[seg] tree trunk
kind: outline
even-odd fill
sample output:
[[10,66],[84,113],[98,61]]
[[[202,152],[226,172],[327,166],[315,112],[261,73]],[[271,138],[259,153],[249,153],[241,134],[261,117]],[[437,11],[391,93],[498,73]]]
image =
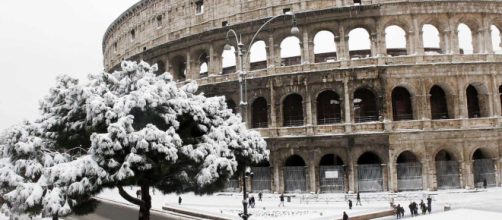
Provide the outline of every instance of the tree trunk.
[[52,220],[58,220],[58,215],[54,215],[53,217],[52,215]]
[[144,204],[140,205],[139,216],[138,220],[150,220],[151,199],[149,192],[149,190],[150,186],[148,184],[144,184],[142,185],[141,186],[141,200],[144,202],[142,203]]

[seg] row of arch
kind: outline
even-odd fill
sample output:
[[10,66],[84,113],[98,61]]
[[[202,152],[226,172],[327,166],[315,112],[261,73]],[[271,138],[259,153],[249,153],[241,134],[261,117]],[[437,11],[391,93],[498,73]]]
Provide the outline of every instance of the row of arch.
[[[317,30],[312,41],[313,62],[319,63],[326,62],[332,62],[345,59],[356,59],[382,55],[393,56],[410,55],[418,53],[413,45],[420,44],[424,54],[432,54],[453,53],[450,48],[446,48],[449,40],[445,30],[439,31],[435,24],[427,23],[423,24],[420,33],[422,43],[412,42],[416,40],[407,33],[412,33],[408,24],[398,22],[397,24],[392,23],[384,29],[384,40],[378,40],[378,34],[374,34],[371,29],[363,25],[350,30],[344,40],[340,39],[339,33],[329,28]],[[186,78],[188,65],[192,66],[198,74],[199,78],[208,76],[208,72],[218,72],[223,75],[235,72],[237,63],[237,54],[234,46],[229,50],[224,50],[222,44],[220,49],[198,49],[188,57],[180,54],[169,59],[169,71],[174,74],[177,79],[182,80]],[[279,65],[286,66],[301,64],[303,60],[308,60],[303,51],[303,43],[298,36],[285,36],[280,42],[278,50],[274,53],[279,55]],[[489,50],[480,50],[478,44],[475,40],[480,38],[477,29],[471,30],[479,25],[472,23],[459,23],[455,31],[460,54],[485,53]],[[249,64],[248,69],[253,70],[264,69],[270,66],[270,62],[277,62],[269,57],[271,52],[265,40],[258,40],[251,45],[249,55],[244,62]],[[490,46],[495,53],[502,53],[500,31],[496,25],[490,25]],[[159,72],[163,73],[166,69],[166,63],[162,60],[156,60],[159,66]],[[377,47],[378,41],[382,41],[381,46]],[[218,59],[213,53],[221,55]],[[386,51],[381,51],[382,45]]]
[[[348,183],[349,175],[354,175],[356,179],[357,191],[365,192],[374,191],[384,191],[384,183],[388,177],[382,173],[388,172],[383,164],[387,162],[376,153],[367,150],[356,159],[353,173],[349,169],[350,165],[339,156],[335,154],[330,153],[323,155],[316,165],[316,173],[317,191],[322,192],[347,192],[349,189]],[[425,189],[425,184],[424,177],[429,173],[423,169],[423,164],[426,160],[420,158],[410,150],[405,150],[394,158],[396,183],[398,191],[421,190]],[[461,165],[462,161],[452,153],[445,149],[441,149],[434,156],[434,173],[437,189],[449,189],[462,187],[462,177]],[[310,169],[302,156],[295,154],[286,158],[282,165],[282,171],[284,187],[284,192],[308,192],[307,182],[309,181],[307,175]],[[474,151],[470,157],[472,164],[472,173],[474,185],[479,186],[486,180],[488,186],[496,186],[496,168],[494,160],[496,158],[486,148],[479,148]],[[268,190],[260,186],[259,190]],[[263,182],[263,177],[259,179]]]
[[[381,120],[383,117],[378,107],[379,100],[375,92],[365,87],[362,87],[355,90],[351,102],[351,106],[354,116],[353,120],[357,123]],[[342,100],[338,94],[332,90],[325,90],[318,94],[316,98],[316,123],[319,125],[339,123],[343,121],[342,112]],[[415,112],[413,104],[413,97],[407,88],[400,86],[396,86],[392,91],[391,98],[392,120],[396,121],[409,120],[413,120]],[[452,97],[448,95],[440,85],[435,85],[430,88],[429,93],[430,118],[433,120],[442,119],[451,119],[455,117],[451,108]],[[286,96],[282,102],[282,126],[300,126],[304,125],[304,104],[303,97],[299,94],[293,93]],[[465,91],[467,110],[468,118],[489,117],[487,104],[486,89],[479,85],[469,84]],[[251,104],[251,126],[254,128],[261,128],[268,127],[269,112],[267,100],[263,97],[257,97]],[[235,109],[235,103],[232,101],[228,101],[229,108]],[[499,88],[501,103],[502,103],[502,85]]]

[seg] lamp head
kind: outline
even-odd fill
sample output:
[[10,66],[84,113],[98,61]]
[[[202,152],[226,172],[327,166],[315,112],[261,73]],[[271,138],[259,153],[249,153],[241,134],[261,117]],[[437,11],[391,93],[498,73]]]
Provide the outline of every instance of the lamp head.
[[293,27],[291,29],[291,34],[294,35],[298,35],[300,33],[299,29],[296,25],[296,22],[295,22]]

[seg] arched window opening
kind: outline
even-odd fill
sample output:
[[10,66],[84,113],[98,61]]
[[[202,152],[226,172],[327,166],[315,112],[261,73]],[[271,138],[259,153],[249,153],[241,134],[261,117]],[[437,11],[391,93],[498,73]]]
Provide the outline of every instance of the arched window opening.
[[422,27],[424,51],[426,55],[442,54],[442,50],[440,46],[440,37],[438,29],[433,25],[429,24],[426,24]]
[[349,54],[351,59],[355,59],[366,58],[371,56],[371,45],[370,36],[367,30],[363,28],[358,28],[351,30],[348,35],[349,37],[348,44],[349,42]]
[[236,103],[232,100],[230,99],[228,99],[226,100],[227,108],[233,111],[231,112],[235,114],[236,112],[237,114],[237,107]]
[[400,27],[395,25],[392,25],[385,28],[385,38],[386,42],[387,54],[390,56],[402,56],[407,54],[406,47],[406,34],[404,30]]
[[267,67],[267,57],[266,46],[265,42],[261,40],[261,41],[254,42],[250,49],[250,69],[253,70],[266,69]]
[[484,187],[491,187],[496,186],[495,164],[493,158],[490,158],[489,154],[482,148],[478,148],[474,153],[472,158],[473,162],[473,167],[474,181],[475,185],[479,188]]
[[203,77],[207,77],[208,75],[208,70],[209,56],[204,51],[199,57],[199,73],[201,78]]
[[292,126],[301,126],[304,124],[303,113],[303,109],[302,98],[300,95],[296,94],[291,94],[286,97],[283,103],[283,125],[287,127]]
[[345,187],[344,183],[345,181],[345,177],[343,163],[342,159],[338,156],[334,154],[327,154],[322,157],[320,161],[319,168],[320,173],[319,175],[320,187],[320,191],[324,193],[345,192]]
[[431,88],[431,89],[429,93],[430,97],[431,115],[432,120],[439,119],[449,119],[447,103],[446,99],[446,95],[442,88],[436,85]]
[[492,44],[493,50],[495,54],[502,54],[502,53],[501,34],[499,28],[496,27],[498,26],[492,25],[490,26],[491,32]]
[[392,98],[393,120],[395,121],[408,120],[412,120],[413,118],[413,113],[412,109],[411,96],[407,89],[406,89],[402,87],[397,87],[393,89],[392,94]]
[[331,62],[335,62],[337,59],[336,47],[334,38],[334,34],[332,32],[323,30],[324,31],[320,31],[315,35],[314,40],[314,47],[315,61],[316,63]]
[[234,46],[229,46],[231,47],[227,50],[224,50],[222,54],[222,74],[224,75],[237,72],[236,71],[236,51]]
[[265,98],[261,97],[255,100],[252,104],[252,127],[255,128],[264,128],[268,127],[268,117],[267,102]]
[[362,3],[362,1],[360,0],[353,0],[355,6],[356,5],[361,5]]
[[[502,85],[500,86],[499,87],[499,96],[501,108],[502,110]],[[502,116],[502,112],[501,110],[501,114]]]
[[436,171],[437,185],[439,189],[443,189],[460,188],[460,182],[459,167],[458,163],[454,157],[448,152],[444,150],[440,150],[436,155],[435,159],[436,167]]
[[281,57],[281,66],[289,66],[294,65],[301,64],[301,52],[300,41],[297,37],[293,36],[291,36],[286,38],[282,41],[280,45],[281,51],[280,53]]
[[291,155],[285,162],[284,171],[284,179],[285,191],[289,193],[300,193],[306,191],[306,164],[304,160],[300,156],[296,155]]
[[174,78],[178,81],[184,81],[186,78],[187,73],[186,70],[186,63],[185,59],[181,56],[178,56],[173,59],[172,64],[174,74]]
[[458,36],[459,44],[460,54],[473,54],[473,49],[472,34],[471,30],[468,26],[463,23],[462,23],[458,25]]
[[382,165],[381,167],[382,162],[380,158],[375,154],[370,152],[366,152],[359,157],[357,162],[358,166],[357,165],[358,173],[358,191],[363,192],[375,192],[383,190],[383,184]]
[[340,100],[339,95],[332,91],[323,91],[317,98],[317,123],[320,125],[326,124],[341,123],[341,115]]
[[370,90],[363,88],[359,88],[361,89],[356,90],[354,94],[353,107],[355,122],[358,123],[374,121],[377,121],[379,116],[377,108],[377,101],[375,95]]
[[399,191],[419,190],[423,190],[422,176],[422,168],[421,164],[413,153],[409,151],[405,151],[398,156],[396,166],[397,170],[398,188]]
[[481,117],[481,113],[479,104],[478,93],[475,87],[471,85],[469,85],[466,91],[467,98],[468,116],[470,118],[476,118]]
[[156,62],[158,69],[156,73],[154,74],[159,75],[160,75],[166,72],[166,70],[164,62],[160,60],[157,60]]

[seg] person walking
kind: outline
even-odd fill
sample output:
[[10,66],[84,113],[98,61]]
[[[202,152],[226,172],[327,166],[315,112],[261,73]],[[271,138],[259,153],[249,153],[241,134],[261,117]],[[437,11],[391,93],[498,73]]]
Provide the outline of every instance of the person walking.
[[414,203],[410,202],[409,206],[408,206],[412,217],[414,217],[414,213],[413,204]]
[[349,199],[348,201],[349,209],[351,210],[353,205],[352,201]]
[[396,217],[398,219],[402,218],[401,217],[401,207],[399,203],[395,209]]
[[414,212],[414,215],[417,216],[418,216],[418,204],[414,201],[413,200],[412,204]]
[[181,195],[180,197],[179,195],[178,202],[180,206],[182,202],[182,200]]
[[279,208],[281,205],[284,207],[284,196],[282,193],[279,198],[280,198]]
[[485,190],[487,187],[487,181],[485,177],[483,180],[483,186]]
[[249,207],[254,208],[255,206],[255,200],[254,196],[251,196],[249,199]]
[[362,206],[361,201],[360,194],[361,193],[357,192],[356,199],[356,207],[359,203],[360,206]]
[[430,196],[430,194],[427,199],[427,209],[429,214],[431,214],[431,209],[432,205],[431,207],[432,201],[432,200]]
[[424,214],[425,216],[427,209],[425,204],[422,199],[420,203],[420,208],[423,216]]
[[343,213],[343,220],[348,220],[349,218],[345,211]]
[[262,192],[259,192],[258,195],[258,200],[261,201],[262,201]]

